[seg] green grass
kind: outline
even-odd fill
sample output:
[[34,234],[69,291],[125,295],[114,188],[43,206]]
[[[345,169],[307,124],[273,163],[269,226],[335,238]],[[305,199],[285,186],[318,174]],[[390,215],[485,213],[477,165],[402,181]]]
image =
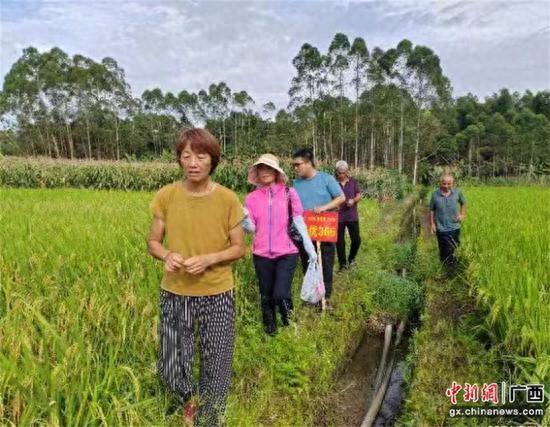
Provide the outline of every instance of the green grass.
[[[476,307],[476,303],[469,292],[467,283],[459,279],[448,281],[442,277],[435,237],[428,234],[426,228],[422,228],[418,242],[417,262],[411,272],[416,279],[424,284],[425,299],[420,321],[420,328],[416,330],[411,340],[411,347],[405,364],[408,387],[407,396],[402,415],[398,425],[439,426],[450,425],[480,425],[490,424],[490,420],[479,418],[461,418],[450,419],[448,410],[453,407],[444,392],[454,381],[461,383],[479,384],[497,382],[503,378],[499,371],[495,353],[487,350],[484,345],[485,335],[482,326],[484,313]],[[422,215],[427,219],[427,209],[424,209]]]
[[[162,274],[161,264],[148,256],[145,241],[149,220],[148,205],[153,193],[64,189],[0,189],[0,385],[0,424],[28,424],[78,425],[102,423],[109,425],[181,425],[181,416],[165,414],[171,398],[159,383],[156,372],[159,282]],[[398,230],[397,221],[379,226],[380,209],[376,202],[364,201],[360,204],[364,244],[359,257],[361,266],[354,271],[337,277],[335,285],[335,312],[323,315],[298,304],[295,323],[271,339],[261,330],[258,292],[250,256],[238,262],[234,268],[237,284],[237,335],[232,388],[228,404],[228,425],[276,424],[281,425],[312,425],[321,398],[331,387],[333,376],[346,360],[350,348],[361,334],[367,317],[375,310],[373,285],[391,252]],[[297,303],[301,274],[296,274],[293,297]],[[390,214],[397,218],[401,212],[397,207]]]

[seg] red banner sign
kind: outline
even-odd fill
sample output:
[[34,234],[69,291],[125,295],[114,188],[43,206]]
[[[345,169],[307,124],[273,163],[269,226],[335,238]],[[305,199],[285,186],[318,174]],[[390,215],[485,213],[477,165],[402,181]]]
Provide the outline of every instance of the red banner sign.
[[303,216],[309,235],[312,240],[324,242],[337,242],[338,218],[338,212],[326,212],[317,214],[311,211],[305,211]]

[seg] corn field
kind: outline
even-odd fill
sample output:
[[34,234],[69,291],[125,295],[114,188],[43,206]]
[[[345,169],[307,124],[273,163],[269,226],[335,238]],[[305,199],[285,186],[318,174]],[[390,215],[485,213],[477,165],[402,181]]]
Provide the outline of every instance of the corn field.
[[[181,170],[175,162],[145,162],[133,163],[127,162],[54,160],[47,158],[30,158],[0,157],[0,186],[20,188],[77,188],[152,191],[181,178]],[[365,197],[386,200],[402,199],[411,189],[404,176],[393,170],[377,168],[372,170],[360,169],[351,171],[361,184]],[[214,180],[236,191],[247,192],[252,188],[247,182],[248,169],[255,159],[250,158],[234,159],[221,161],[214,174]],[[282,166],[289,177],[293,178],[293,172],[290,168],[290,159],[282,160]],[[320,168],[332,174],[331,166],[321,164]]]

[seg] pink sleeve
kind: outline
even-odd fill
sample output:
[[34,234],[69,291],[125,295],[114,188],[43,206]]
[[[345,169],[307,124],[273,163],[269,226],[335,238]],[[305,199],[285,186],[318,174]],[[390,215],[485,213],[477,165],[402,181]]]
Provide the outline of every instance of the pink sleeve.
[[250,219],[251,218],[253,218],[253,205],[251,202],[251,194],[248,194],[244,202],[244,207],[248,210]]
[[294,217],[303,215],[303,207],[298,195],[295,189],[290,187],[289,191],[289,195],[291,203],[292,209],[292,216]]

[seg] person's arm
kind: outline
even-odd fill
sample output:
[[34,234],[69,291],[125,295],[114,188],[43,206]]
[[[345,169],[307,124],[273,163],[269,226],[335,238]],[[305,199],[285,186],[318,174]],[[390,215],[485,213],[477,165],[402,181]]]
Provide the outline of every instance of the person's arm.
[[458,221],[461,222],[465,219],[466,213],[466,204],[462,204],[460,208],[460,211],[457,218]]
[[245,207],[244,209],[243,207],[244,214],[245,216],[241,223],[242,226],[244,231],[249,234],[254,234],[256,230],[256,226],[252,218],[251,218],[249,210]]
[[327,189],[333,199],[328,203],[324,205],[316,207],[312,210],[316,213],[321,213],[327,211],[336,209],[342,204],[346,202],[345,196],[340,186],[334,177],[325,173],[325,180],[327,187]]
[[245,255],[244,232],[241,223],[240,223],[229,231],[230,246],[223,250],[218,252],[191,257],[185,260],[183,264],[187,273],[195,275],[201,274],[210,266],[225,262],[233,261],[238,259]]
[[429,219],[430,225],[430,231],[433,235],[436,231],[435,216],[435,211],[432,209],[430,209]]
[[351,178],[354,188],[355,193],[355,197],[352,198],[346,201],[347,205],[350,207],[356,204],[362,199],[362,195],[361,190],[359,184],[355,179]]
[[460,191],[459,196],[460,211],[457,217],[457,221],[461,222],[465,219],[466,213],[466,202],[464,197]]
[[303,214],[304,210],[300,199],[295,189],[291,188],[288,194],[289,200],[291,207],[292,221],[295,227],[301,235],[302,239],[302,243],[305,250],[308,255],[309,263],[317,261],[317,254],[307,230],[305,222],[303,218]]
[[430,223],[430,230],[432,234],[436,234],[435,212],[436,207],[435,202],[435,196],[433,193],[430,202],[430,213],[429,217]]
[[355,204],[359,202],[362,198],[362,195],[361,188],[358,181],[354,180],[356,189],[356,195],[353,200]]
[[330,202],[326,204],[319,207],[316,207],[312,210],[316,213],[320,213],[338,208],[339,206],[345,202],[345,197],[344,195],[340,195],[335,198]]
[[302,242],[305,250],[308,255],[309,262],[311,263],[317,261],[317,254],[310,237],[307,231],[307,228],[304,221],[303,216],[299,215],[293,217],[293,223],[300,234],[302,238]]
[[178,253],[170,251],[163,246],[163,243],[165,231],[165,223],[163,219],[154,215],[152,220],[147,244],[148,246],[148,250],[151,256],[164,262],[166,271],[170,272],[174,272],[180,269],[184,262],[184,258]]

